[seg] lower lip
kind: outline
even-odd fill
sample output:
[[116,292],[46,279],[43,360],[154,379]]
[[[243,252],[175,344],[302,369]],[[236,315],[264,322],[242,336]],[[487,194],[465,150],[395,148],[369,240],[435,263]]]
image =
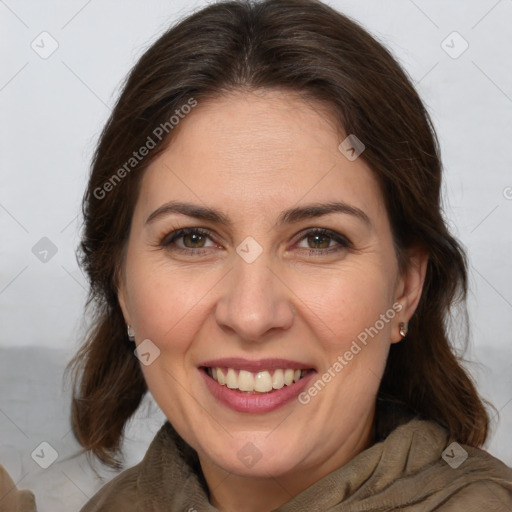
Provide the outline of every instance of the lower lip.
[[230,389],[227,386],[221,385],[207,374],[203,369],[199,369],[211,394],[220,402],[235,411],[249,413],[264,413],[273,411],[281,407],[295,399],[304,389],[310,380],[316,372],[310,372],[300,380],[289,386],[285,386],[278,390],[264,394],[258,393],[251,394]]

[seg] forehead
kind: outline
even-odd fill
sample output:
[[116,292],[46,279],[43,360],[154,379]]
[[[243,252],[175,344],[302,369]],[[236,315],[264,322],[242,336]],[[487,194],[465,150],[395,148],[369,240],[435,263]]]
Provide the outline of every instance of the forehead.
[[339,151],[338,146],[345,136],[337,126],[334,118],[326,105],[304,100],[297,95],[278,91],[253,93],[238,93],[221,97],[201,103],[180,122],[168,147],[146,170],[141,186],[138,209],[149,215],[153,209],[170,200],[176,199],[219,207],[226,211],[272,217],[276,212],[303,202],[345,201],[365,211],[370,216],[378,217],[385,213],[381,193],[373,173],[361,157],[351,162]]

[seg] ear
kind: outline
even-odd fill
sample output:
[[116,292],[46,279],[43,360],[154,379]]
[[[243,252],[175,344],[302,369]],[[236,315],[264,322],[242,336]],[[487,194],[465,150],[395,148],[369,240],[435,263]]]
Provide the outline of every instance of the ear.
[[429,254],[424,248],[417,247],[408,251],[407,258],[407,266],[397,280],[396,293],[396,302],[400,303],[402,308],[396,316],[391,338],[392,343],[400,342],[402,338],[399,332],[399,323],[403,322],[407,324],[414,313],[419,303],[421,296],[425,279]]

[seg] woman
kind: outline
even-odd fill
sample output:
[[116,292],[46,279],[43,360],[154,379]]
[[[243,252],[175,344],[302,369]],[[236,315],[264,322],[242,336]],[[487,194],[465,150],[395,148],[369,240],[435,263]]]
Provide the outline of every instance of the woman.
[[81,262],[90,279],[94,321],[85,344],[72,362],[77,381],[72,412],[73,431],[85,450],[116,467],[124,427],[148,389],[168,419],[140,464],[121,473],[86,504],[82,511],[260,511],[510,510],[512,506],[512,470],[480,448],[487,438],[489,417],[473,383],[452,351],[445,325],[451,306],[465,299],[467,280],[464,251],[448,231],[440,210],[441,165],[435,132],[420,98],[395,59],[358,24],[315,0],[270,0],[256,3],[232,1],[218,3],[193,14],[169,30],[144,54],[130,75],[98,145],[84,203],[85,226]]

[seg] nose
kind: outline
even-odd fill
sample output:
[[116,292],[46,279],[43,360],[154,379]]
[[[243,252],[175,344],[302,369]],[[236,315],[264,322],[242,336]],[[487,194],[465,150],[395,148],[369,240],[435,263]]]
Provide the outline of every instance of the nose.
[[224,283],[224,288],[215,308],[215,316],[217,324],[224,330],[233,331],[241,340],[252,342],[264,341],[270,331],[290,329],[294,320],[294,308],[291,301],[293,293],[276,271],[271,269],[266,258],[262,255],[256,261],[249,263],[245,262],[242,258],[238,258],[233,269],[228,275]]

